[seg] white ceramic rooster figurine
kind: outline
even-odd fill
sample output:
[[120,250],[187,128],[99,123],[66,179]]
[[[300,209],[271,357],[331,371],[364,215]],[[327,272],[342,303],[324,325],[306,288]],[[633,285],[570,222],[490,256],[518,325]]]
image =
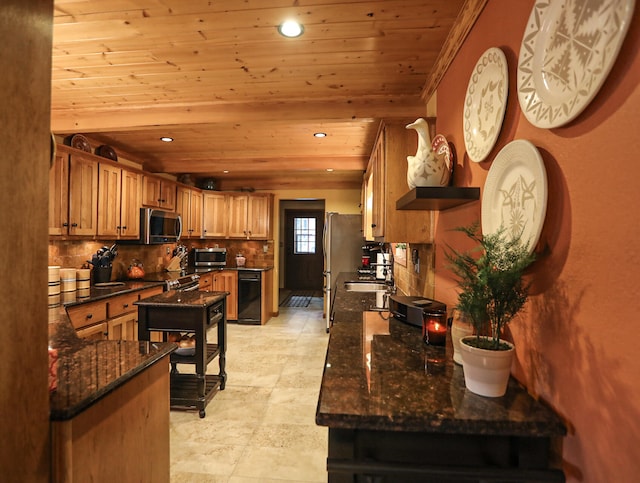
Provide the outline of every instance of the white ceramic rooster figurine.
[[418,146],[415,156],[407,156],[408,167],[407,174],[407,182],[410,189],[420,186],[446,186],[449,180],[449,175],[446,163],[443,159],[438,159],[432,148],[428,125],[425,119],[420,118],[405,127],[408,129],[415,129],[418,135]]

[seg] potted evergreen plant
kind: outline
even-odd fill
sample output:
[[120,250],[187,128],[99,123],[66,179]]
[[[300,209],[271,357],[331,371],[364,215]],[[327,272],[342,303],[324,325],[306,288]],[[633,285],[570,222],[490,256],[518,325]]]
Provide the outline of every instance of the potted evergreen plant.
[[483,236],[479,233],[479,224],[476,222],[469,226],[456,228],[478,244],[469,251],[457,251],[449,246],[446,255],[452,270],[457,277],[460,290],[456,307],[470,321],[474,328],[475,335],[464,337],[459,342],[466,387],[471,391],[484,396],[497,397],[505,394],[510,372],[514,348],[510,342],[501,339],[502,330],[520,311],[528,299],[529,285],[523,278],[524,272],[535,258],[526,245],[521,242],[520,237],[512,237],[505,229]]

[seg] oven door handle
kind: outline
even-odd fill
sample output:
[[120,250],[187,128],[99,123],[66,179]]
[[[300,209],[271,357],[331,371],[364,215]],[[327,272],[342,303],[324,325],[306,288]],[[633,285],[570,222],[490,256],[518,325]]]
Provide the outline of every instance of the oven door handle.
[[191,287],[187,287],[183,289],[180,290],[184,292],[189,292],[193,291],[198,290],[199,286],[199,284],[196,284]]

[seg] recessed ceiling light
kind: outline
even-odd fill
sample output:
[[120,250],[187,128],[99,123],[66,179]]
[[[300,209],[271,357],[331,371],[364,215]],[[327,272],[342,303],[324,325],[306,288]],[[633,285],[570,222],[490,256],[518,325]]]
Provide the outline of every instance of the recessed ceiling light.
[[323,132],[316,132],[315,134],[314,132],[314,137],[318,138],[322,138],[327,136],[327,134]]
[[228,174],[229,172],[229,170],[223,170],[224,175],[225,174]]
[[326,171],[328,172],[332,172],[335,170],[332,168],[327,168]]
[[160,140],[164,142],[172,142],[175,140],[171,137],[168,137],[164,136],[166,137],[161,137]]
[[278,32],[282,35],[289,38],[293,38],[301,36],[304,31],[304,27],[296,21],[292,20],[287,20],[278,26]]

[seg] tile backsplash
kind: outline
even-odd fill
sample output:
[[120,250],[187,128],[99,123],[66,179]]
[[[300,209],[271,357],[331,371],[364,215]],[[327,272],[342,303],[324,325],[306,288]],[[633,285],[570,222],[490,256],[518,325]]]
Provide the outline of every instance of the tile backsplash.
[[[143,263],[145,271],[149,273],[163,271],[171,260],[173,250],[177,244],[149,245],[139,245],[117,244],[118,254],[113,262],[112,280],[126,279],[126,273],[133,259],[136,259]],[[181,241],[188,249],[219,246],[227,248],[227,267],[235,267],[235,257],[237,253],[242,253],[246,258],[246,267],[272,265],[274,261],[274,246],[273,241],[232,240],[219,239],[221,240],[185,240]],[[59,265],[65,268],[81,268],[100,247],[113,245],[114,241],[72,240],[65,240],[49,239],[49,265]]]

